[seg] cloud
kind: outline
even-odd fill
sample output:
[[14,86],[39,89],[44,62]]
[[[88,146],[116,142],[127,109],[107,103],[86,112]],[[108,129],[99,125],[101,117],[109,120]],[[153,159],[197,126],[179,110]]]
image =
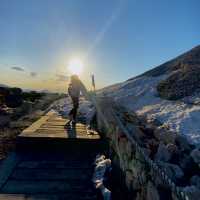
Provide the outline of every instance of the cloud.
[[36,77],[38,74],[35,72],[30,72],[30,76],[32,77]]
[[68,81],[69,79],[69,77],[64,75],[56,74],[57,79],[55,80],[59,82]]
[[14,67],[11,67],[12,70],[21,71],[26,71],[21,67],[16,67],[18,66]]

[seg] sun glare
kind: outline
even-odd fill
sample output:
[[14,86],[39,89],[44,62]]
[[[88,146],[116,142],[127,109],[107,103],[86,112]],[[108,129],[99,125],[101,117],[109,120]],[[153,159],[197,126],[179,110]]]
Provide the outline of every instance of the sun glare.
[[80,75],[83,69],[83,64],[81,60],[79,59],[73,59],[69,61],[68,65],[68,69],[72,75],[73,74]]

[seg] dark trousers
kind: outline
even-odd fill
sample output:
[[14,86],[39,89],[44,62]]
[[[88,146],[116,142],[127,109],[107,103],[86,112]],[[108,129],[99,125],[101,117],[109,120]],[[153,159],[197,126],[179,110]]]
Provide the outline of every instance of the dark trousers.
[[75,120],[76,120],[77,113],[79,105],[79,97],[71,97],[73,105],[73,107],[71,111],[69,113],[70,116],[72,116],[72,119]]

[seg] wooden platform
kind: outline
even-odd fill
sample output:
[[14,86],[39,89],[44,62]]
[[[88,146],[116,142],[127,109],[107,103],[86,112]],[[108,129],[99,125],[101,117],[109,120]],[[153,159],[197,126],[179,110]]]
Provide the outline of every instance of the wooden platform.
[[51,111],[48,113],[22,132],[19,136],[19,138],[25,137],[28,138],[57,138],[68,139],[72,138],[73,139],[77,138],[78,139],[89,139],[91,140],[96,139],[100,139],[99,135],[96,131],[92,130],[87,130],[86,125],[82,124],[83,123],[78,123],[77,122],[75,126],[69,126],[66,125],[69,120],[63,118],[56,113]]
[[[0,200],[81,200],[90,200],[97,199],[95,190],[91,181],[93,172],[93,162],[97,153],[100,153],[101,139],[99,135],[96,131],[87,130],[86,125],[77,122],[76,126],[65,126],[68,120],[63,118],[56,113],[52,112],[49,112],[22,132],[17,139],[17,151],[10,154],[3,162],[0,166]],[[58,146],[63,146],[63,148],[55,148],[54,143]],[[39,148],[40,146],[44,148]]]

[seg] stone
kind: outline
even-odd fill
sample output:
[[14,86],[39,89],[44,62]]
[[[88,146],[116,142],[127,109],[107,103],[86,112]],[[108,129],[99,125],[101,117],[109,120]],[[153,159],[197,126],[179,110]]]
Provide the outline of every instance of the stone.
[[136,178],[138,177],[134,177],[132,183],[132,189],[135,190],[139,190],[141,188],[140,181]]
[[171,154],[177,153],[178,149],[176,145],[171,143],[170,143],[166,145],[167,150],[171,153],[173,153]]
[[146,148],[147,146],[146,150],[147,148],[149,153],[145,155],[149,155],[150,158],[153,158],[157,151],[159,143],[157,143],[159,142],[154,139],[147,139],[147,141]]
[[140,129],[145,135],[145,137],[152,138],[153,138],[154,134],[154,128],[149,125],[144,126],[146,127],[141,126]]
[[181,152],[175,144],[170,143],[166,145],[166,147],[169,152],[171,156],[170,161],[171,162],[175,164],[179,164],[178,161],[179,163],[179,158],[181,154]]
[[197,189],[200,189],[200,176],[196,175],[194,176],[192,176],[190,180],[191,185],[194,185],[199,188]]
[[161,168],[164,169],[165,172],[169,177],[170,178],[174,181],[176,182],[178,178],[179,179],[183,178],[184,174],[183,170],[177,165],[169,163],[160,162],[158,163]]
[[189,199],[194,200],[195,200],[199,199],[200,195],[200,191],[197,187],[193,186],[188,186],[183,189],[186,194],[188,195]]
[[126,122],[127,123],[131,123],[138,124],[138,122],[139,122],[137,117],[135,113],[131,112],[132,113],[128,112],[123,112],[123,118]]
[[144,154],[149,157],[151,153],[151,150],[148,148],[141,148]]
[[145,200],[146,198],[146,189],[147,188],[143,187],[140,189],[141,190],[136,193],[136,198],[133,199],[137,200]]
[[167,145],[165,145],[162,143],[160,143],[156,154],[155,155],[155,159],[156,161],[160,161],[167,162],[171,159],[172,155],[168,150],[166,146]]
[[139,126],[131,125],[133,126],[129,126],[129,130],[130,129],[133,136],[137,141],[139,144],[143,144],[142,143],[143,138],[145,138],[145,134],[142,132]]
[[148,179],[148,175],[146,171],[144,170],[142,171],[141,172],[139,177],[138,177],[140,184],[141,185],[145,185],[147,183]]
[[147,185],[147,193],[146,200],[160,200],[159,194],[157,189],[151,181],[149,181]]
[[132,183],[134,178],[133,175],[132,171],[129,169],[127,171],[126,169],[125,175],[125,179],[126,185],[129,190],[132,189]]
[[161,141],[166,144],[170,143],[175,144],[176,134],[167,130],[165,130],[165,129],[161,127],[154,130],[154,135],[157,140]]
[[152,118],[148,118],[147,121],[147,123],[157,127],[162,125],[161,121],[160,121],[156,118],[150,117]]
[[4,128],[9,126],[10,122],[10,118],[8,114],[7,116],[6,114],[4,115],[0,115],[0,128]]
[[200,165],[200,150],[199,149],[195,149],[190,153],[192,154],[190,154],[192,158],[196,164]]
[[[133,165],[135,166],[131,168],[132,172],[134,177],[139,177],[144,170],[144,164],[143,164],[139,161],[138,161]],[[139,178],[138,179],[139,181]]]
[[127,139],[122,137],[123,138],[119,138],[118,147],[119,145],[119,150],[121,154],[124,153],[126,153],[127,141]]
[[182,135],[177,135],[175,141],[178,146],[179,147],[181,151],[190,152],[191,151],[191,147],[186,137]]
[[179,161],[180,168],[181,167],[184,171],[184,172],[190,176],[192,172],[193,174],[195,171],[196,165],[193,160],[189,155],[182,155]]
[[128,159],[132,159],[135,153],[135,149],[134,145],[131,145],[133,144],[129,141],[128,141],[126,146],[126,150]]

